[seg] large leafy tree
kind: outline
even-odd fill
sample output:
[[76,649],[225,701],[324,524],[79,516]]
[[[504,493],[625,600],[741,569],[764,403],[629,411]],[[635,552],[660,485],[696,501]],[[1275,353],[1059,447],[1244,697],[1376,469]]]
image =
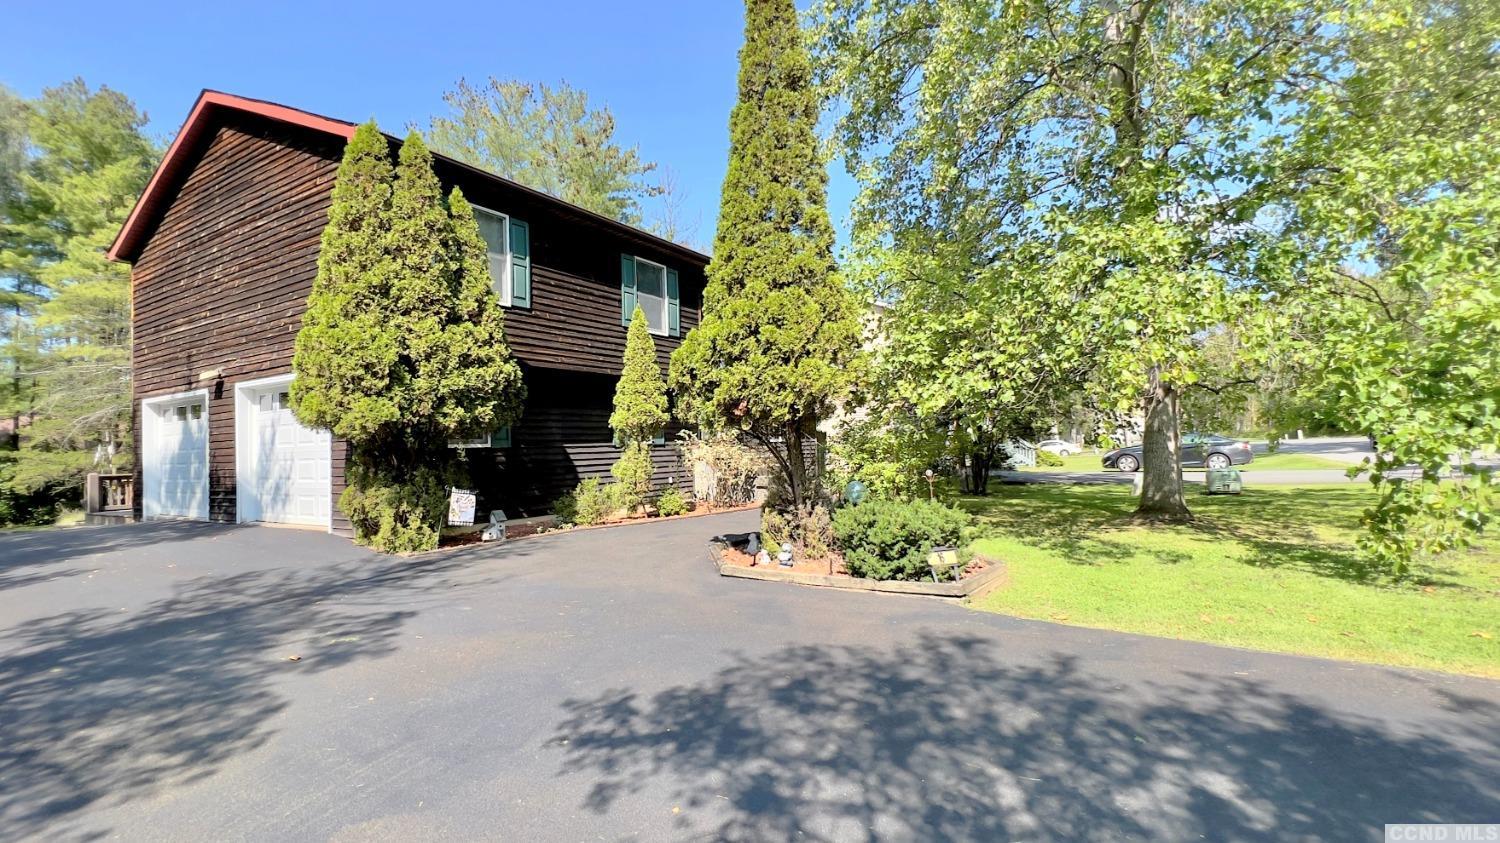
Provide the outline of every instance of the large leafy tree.
[[45,91],[37,100],[20,104],[12,97],[0,97],[0,154],[8,171],[0,180],[0,276],[6,280],[0,297],[7,311],[4,402],[19,448],[6,481],[13,489],[67,496],[75,494],[85,472],[95,466],[119,469],[128,451],[129,405],[129,274],[126,266],[109,262],[103,254],[145,184],[159,152],[141,131],[146,119],[124,95],[106,88],[90,89],[81,79]]
[[[1416,557],[1465,544],[1492,521],[1496,507],[1495,478],[1470,462],[1472,451],[1500,452],[1500,60],[1500,16],[1493,1],[1444,3],[1421,0],[1384,0],[1350,8],[1342,23],[1348,46],[1333,74],[1311,87],[1307,109],[1297,116],[1296,153],[1329,164],[1296,195],[1289,226],[1308,261],[1308,280],[1323,296],[1281,299],[1276,350],[1293,362],[1301,390],[1297,407],[1374,436],[1380,453],[1368,464],[1380,497],[1366,516],[1365,547],[1401,573]],[[1455,456],[1461,470],[1448,477]]]
[[[1288,157],[1278,115],[1296,109],[1305,83],[1323,70],[1320,34],[1334,24],[1323,4],[1282,0],[1248,4],[1223,0],[1147,0],[1077,4],[1045,0],[1001,4],[960,0],[827,0],[819,10],[819,43],[827,83],[841,104],[837,138],[863,188],[856,210],[856,241],[877,244],[896,256],[890,281],[897,296],[988,300],[972,343],[987,346],[986,374],[1015,372],[994,385],[998,390],[1027,391],[1035,378],[1060,379],[1080,375],[1100,405],[1145,414],[1144,489],[1138,513],[1153,519],[1188,519],[1178,464],[1180,394],[1203,379],[1201,335],[1247,318],[1288,279],[1284,241],[1262,225],[1264,213],[1295,188],[1288,175],[1307,164]],[[936,311],[934,319],[961,319],[968,311],[962,306]]]
[[292,399],[300,420],[350,440],[349,486],[339,502],[352,521],[358,539],[390,552],[435,547],[446,508],[446,486],[458,476],[448,439],[486,433],[517,418],[524,393],[520,370],[505,343],[502,311],[490,288],[483,243],[471,209],[457,189],[445,202],[425,144],[415,132],[401,146],[399,165],[392,169],[387,141],[372,122],[359,127],[347,147],[336,181],[329,223],[322,235],[319,271],[296,345]]
[[637,147],[623,147],[615,141],[615,120],[608,108],[591,108],[586,93],[563,82],[557,86],[491,78],[481,87],[462,80],[443,97],[451,113],[431,118],[429,133],[434,149],[624,223],[639,224],[642,218],[642,201],[662,195],[662,188],[648,180],[657,165],[642,160]]
[[670,380],[689,418],[741,430],[762,442],[776,458],[792,501],[798,507],[813,496],[815,476],[804,455],[804,443],[850,383],[850,364],[859,350],[860,325],[832,258],[833,234],[826,207],[826,175],[815,132],[819,109],[811,68],[792,0],[747,0],[745,44],[740,54],[738,101],[730,117],[730,155],[701,320],[671,357]]

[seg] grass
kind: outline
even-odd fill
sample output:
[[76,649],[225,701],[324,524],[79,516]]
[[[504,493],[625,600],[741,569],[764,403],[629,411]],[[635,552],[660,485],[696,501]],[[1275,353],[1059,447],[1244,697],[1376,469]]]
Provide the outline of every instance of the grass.
[[[1347,464],[1307,454],[1277,453],[1266,455],[1256,455],[1251,464],[1237,467],[1242,471],[1250,472],[1260,470],[1341,470],[1349,468]],[[1102,468],[1099,454],[1083,453],[1062,458],[1064,464],[1060,467],[1039,466],[1022,470],[1068,472],[1095,472],[1108,470]],[[1189,467],[1188,471],[1203,470]]]
[[1500,677],[1500,540],[1423,565],[1406,581],[1396,582],[1363,558],[1354,546],[1360,513],[1373,497],[1363,486],[1255,488],[1240,496],[1192,496],[1195,524],[1182,527],[1141,527],[1127,521],[1135,501],[1126,487],[1029,485],[995,486],[989,498],[962,497],[959,504],[979,515],[985,534],[974,549],[1008,564],[1009,584],[977,600],[976,609],[1074,624],[1267,650]]

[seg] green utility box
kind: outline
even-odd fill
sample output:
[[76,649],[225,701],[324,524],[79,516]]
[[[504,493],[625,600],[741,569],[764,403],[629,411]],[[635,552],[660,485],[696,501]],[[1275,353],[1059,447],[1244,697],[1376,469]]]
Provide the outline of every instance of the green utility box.
[[1242,490],[1242,482],[1240,473],[1238,469],[1232,468],[1228,469],[1209,469],[1206,473],[1205,490],[1207,494],[1240,494]]

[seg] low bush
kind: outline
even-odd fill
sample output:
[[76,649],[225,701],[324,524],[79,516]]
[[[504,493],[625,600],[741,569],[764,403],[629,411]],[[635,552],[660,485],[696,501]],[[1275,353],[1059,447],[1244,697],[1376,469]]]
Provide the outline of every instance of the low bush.
[[611,473],[616,481],[612,494],[618,507],[633,515],[644,505],[651,483],[653,465],[649,443],[631,443],[624,447],[620,457],[611,468]]
[[671,487],[661,493],[656,503],[657,512],[661,516],[666,517],[684,514],[687,510],[687,503],[681,491],[675,487]]
[[1036,451],[1036,461],[1038,466],[1047,467],[1060,467],[1064,465],[1064,461],[1061,456],[1051,452],[1042,450]]
[[591,478],[581,481],[572,493],[574,508],[574,523],[583,526],[601,523],[608,519],[618,508],[617,496],[612,485],[602,484],[598,478]]
[[348,474],[348,485],[339,498],[340,509],[349,517],[357,542],[385,553],[404,553],[431,550],[438,546],[440,532],[447,514],[449,478],[437,470],[419,469],[402,478],[394,478],[385,473],[351,464]]
[[833,534],[844,554],[846,567],[853,576],[884,580],[917,580],[929,575],[927,557],[932,547],[942,545],[959,546],[972,519],[960,510],[931,501],[906,502],[874,500],[860,505],[840,508],[833,517]]
[[694,473],[695,497],[723,505],[737,505],[751,502],[755,496],[757,477],[770,471],[770,457],[761,449],[749,445],[742,441],[740,436],[732,432],[723,432],[698,436],[686,430],[679,434],[678,444],[684,465],[691,466]]
[[574,492],[570,491],[557,498],[551,505],[550,510],[558,527],[578,524],[578,511],[576,498]]

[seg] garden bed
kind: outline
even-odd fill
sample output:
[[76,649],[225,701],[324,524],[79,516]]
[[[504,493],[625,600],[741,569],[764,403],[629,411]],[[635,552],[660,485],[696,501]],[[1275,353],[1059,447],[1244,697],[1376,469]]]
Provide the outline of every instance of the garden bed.
[[752,556],[736,548],[729,537],[719,536],[709,543],[709,557],[720,576],[769,581],[786,582],[809,586],[954,598],[966,598],[989,590],[999,584],[1005,575],[1004,564],[979,555],[967,566],[961,580],[940,582],[896,580],[877,580],[851,576],[843,570],[841,559],[834,559],[833,574],[829,573],[829,560],[798,561],[791,567],[782,567],[777,563],[756,565]]
[[[761,505],[756,503],[727,506],[719,506],[699,502],[695,504],[691,511],[675,516],[638,516],[604,521],[596,524],[557,526],[551,515],[507,521],[506,542],[537,535],[603,528],[634,524],[657,523],[756,509]],[[444,549],[482,543],[480,534],[487,524],[477,523],[473,526],[445,529],[439,549]]]

